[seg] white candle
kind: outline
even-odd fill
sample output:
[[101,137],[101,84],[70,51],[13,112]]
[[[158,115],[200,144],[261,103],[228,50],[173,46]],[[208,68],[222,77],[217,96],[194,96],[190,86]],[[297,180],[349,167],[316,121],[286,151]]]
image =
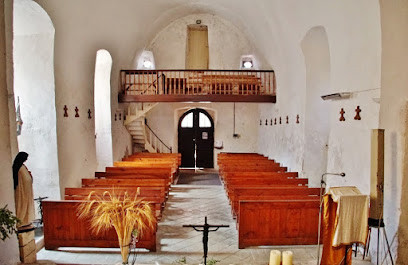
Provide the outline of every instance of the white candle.
[[292,265],[293,257],[293,252],[291,251],[284,251],[282,254],[282,265]]
[[270,255],[270,260],[269,265],[280,265],[281,261],[281,252],[278,250],[271,250]]

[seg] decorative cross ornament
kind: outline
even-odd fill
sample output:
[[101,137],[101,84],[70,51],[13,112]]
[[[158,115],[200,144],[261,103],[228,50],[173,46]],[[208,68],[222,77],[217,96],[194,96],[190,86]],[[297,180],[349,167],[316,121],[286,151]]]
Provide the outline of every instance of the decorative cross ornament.
[[289,124],[289,118],[290,117],[286,116],[286,123]]
[[282,119],[283,118],[279,117],[279,124],[282,124]]
[[80,117],[78,112],[79,110],[77,106],[75,108],[75,113],[76,111],[75,117]]
[[271,118],[270,123],[271,127],[273,124],[273,119]]
[[265,125],[268,125],[268,120],[266,118],[265,123]]
[[298,114],[296,117],[296,123],[299,123],[299,118],[300,118]]
[[274,119],[274,123],[276,126],[277,122],[277,118]]
[[356,114],[354,118],[356,120],[361,120],[361,118],[360,114],[361,110],[359,106],[357,106],[356,110],[355,108]]
[[64,105],[64,110],[63,108],[64,112],[64,117],[68,117],[68,111],[67,113],[68,110],[67,105]]
[[339,120],[341,121],[345,121],[345,117],[344,116],[345,112],[343,108],[342,107],[340,113],[341,115]]
[[91,119],[92,118],[91,113],[92,113],[90,109],[88,109],[88,119]]

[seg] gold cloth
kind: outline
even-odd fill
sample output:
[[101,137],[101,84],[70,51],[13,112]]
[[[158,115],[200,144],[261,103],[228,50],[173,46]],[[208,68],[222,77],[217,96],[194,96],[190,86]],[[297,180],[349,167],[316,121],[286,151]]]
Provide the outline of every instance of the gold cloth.
[[[320,265],[339,265],[345,256],[347,245],[342,245],[337,247],[333,247],[333,239],[335,232],[335,227],[337,207],[337,203],[333,202],[331,196],[326,194],[323,198],[323,218],[322,222],[323,240],[323,249],[321,261]],[[352,258],[352,252],[353,251],[349,250],[347,256],[347,264],[351,264]]]
[[32,177],[25,165],[22,165],[18,172],[18,184],[15,190],[16,215],[21,222],[19,226],[25,226],[31,224],[35,217],[33,190],[32,184],[33,182]]
[[363,243],[364,245],[367,236],[368,228],[368,214],[369,196],[360,194],[362,193],[355,187],[334,187],[329,189],[328,194],[331,195],[334,202],[338,203],[336,214],[335,231],[333,242],[334,247],[342,245],[350,245],[353,243]]
[[[321,265],[339,265],[345,257],[346,249],[351,247],[351,243],[365,243],[368,229],[368,207],[369,197],[363,194],[355,187],[334,187],[329,189],[328,193],[324,196],[322,228],[323,232],[323,249]],[[351,258],[352,252],[350,248],[347,254],[347,264],[351,264]]]

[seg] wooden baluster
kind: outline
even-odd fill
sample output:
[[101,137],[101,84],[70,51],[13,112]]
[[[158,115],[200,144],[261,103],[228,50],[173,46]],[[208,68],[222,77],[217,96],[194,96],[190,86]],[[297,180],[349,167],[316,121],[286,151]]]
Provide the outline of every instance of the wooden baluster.
[[254,92],[252,78],[253,80],[252,73],[253,72],[247,72],[248,80],[245,81],[246,85],[248,88],[251,95],[253,95]]
[[[193,94],[199,94],[200,88],[199,90],[200,85],[198,81],[198,76],[196,71],[194,71],[192,72],[194,83],[193,90]],[[201,84],[201,88],[203,85],[204,84]]]
[[269,72],[265,72],[264,75],[264,79],[262,81],[262,87],[264,87],[264,89],[262,91],[263,94],[269,94],[270,86],[270,74]]
[[152,77],[151,70],[148,70],[147,73],[147,77],[146,88],[145,90],[147,94],[152,94],[150,93],[153,88],[152,87],[152,81],[153,83]]
[[178,89],[179,93],[178,91],[179,94],[183,94],[181,87],[181,83],[180,80],[181,82],[180,77],[180,71],[177,72],[178,77],[177,80]]
[[228,87],[228,81],[227,83],[228,79],[228,73],[226,72],[224,73],[223,74],[223,84],[224,94],[228,94],[228,90],[227,85]]
[[175,94],[174,87],[174,77],[173,72],[169,72],[170,77],[171,75],[170,82],[170,88],[171,94]]
[[229,94],[233,94],[232,78],[232,77],[231,73],[228,73],[227,76],[228,92]]

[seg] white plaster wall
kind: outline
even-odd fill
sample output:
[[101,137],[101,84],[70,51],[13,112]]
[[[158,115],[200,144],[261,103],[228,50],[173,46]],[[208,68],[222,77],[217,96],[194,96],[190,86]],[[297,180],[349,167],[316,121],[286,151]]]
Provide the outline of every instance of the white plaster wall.
[[[370,129],[378,127],[378,104],[373,101],[372,97],[379,97],[379,90],[372,90],[380,87],[380,44],[379,7],[378,3],[371,1],[335,1],[331,2],[323,1],[308,1],[308,3],[302,2],[297,2],[297,8],[290,11],[291,4],[281,2],[275,6],[285,18],[274,16],[277,20],[273,31],[277,33],[283,32],[286,27],[286,23],[290,22],[291,30],[281,34],[273,34],[281,37],[282,43],[286,43],[285,47],[277,45],[280,49],[264,49],[266,61],[273,65],[277,75],[277,103],[271,106],[265,104],[260,106],[260,115],[261,119],[290,115],[290,125],[261,127],[260,132],[259,151],[281,162],[291,170],[302,172],[302,164],[308,152],[305,148],[305,138],[306,71],[301,50],[301,41],[309,29],[317,25],[322,25],[327,31],[330,50],[330,86],[324,94],[347,91],[352,91],[356,92],[351,99],[328,103],[320,110],[330,113],[330,129],[327,171],[345,171],[347,175],[342,184],[347,185],[357,185],[364,193],[368,194],[369,169],[370,163],[366,156],[369,152]],[[352,113],[358,104],[362,110],[362,121],[358,122],[353,120]],[[345,123],[337,123],[341,106],[345,109],[348,115]],[[317,175],[311,180],[312,186],[317,184],[321,176]],[[259,39],[262,46],[268,45],[272,40]],[[300,124],[292,123],[298,113],[300,117]],[[329,177],[329,184],[339,184],[331,182],[333,178]],[[358,91],[370,90],[364,93]],[[363,9],[364,16],[360,15]]]
[[257,104],[253,103],[236,103],[235,117],[236,115],[235,132],[241,136],[238,138],[233,138],[233,103],[161,103],[150,111],[146,117],[149,125],[158,136],[168,145],[172,146],[174,152],[178,152],[178,122],[183,113],[193,108],[201,108],[206,110],[212,117],[214,121],[214,140],[223,142],[224,149],[214,149],[214,164],[217,169],[217,154],[221,152],[256,152],[258,145],[258,132],[259,122],[256,117],[258,112]]
[[[3,51],[0,55],[0,207],[7,205],[9,210],[15,212],[14,192],[13,188],[12,165],[12,159],[10,133],[9,113],[8,104],[8,92],[6,68],[12,66],[12,50],[6,50],[6,46],[8,46],[12,39],[9,39],[10,35],[6,33],[6,29],[10,32],[12,28],[12,15],[13,5],[12,1],[0,1],[0,50]],[[9,265],[13,265],[17,263],[19,259],[18,243],[15,234],[11,238],[4,241],[0,241],[0,264]],[[6,57],[10,59],[10,61],[6,61]]]
[[[408,35],[407,31],[408,23],[408,1],[390,1],[380,0],[381,7],[382,49],[381,100],[380,105],[380,127],[385,129],[385,172],[384,195],[384,219],[386,226],[388,238],[393,241],[392,248],[395,257],[398,248],[398,255],[397,264],[407,264],[408,258],[408,211],[407,199],[408,184],[407,180],[408,168],[407,158],[408,150],[408,88],[408,77],[405,72],[408,67]],[[398,238],[394,238],[397,232]]]
[[96,147],[97,169],[99,171],[104,171],[105,167],[111,166],[113,165],[112,142],[112,130],[111,96],[111,90],[110,81],[112,65],[112,58],[107,50],[99,50],[96,56],[94,88],[95,122],[95,135]]
[[148,49],[152,51],[154,55],[157,69],[185,69],[187,38],[187,26],[196,23],[196,20],[201,20],[201,25],[206,25],[208,29],[209,55],[209,69],[240,69],[240,60],[242,55],[251,54],[257,54],[256,46],[254,40],[250,41],[244,33],[231,22],[213,14],[192,14],[173,21],[159,32],[148,46]]
[[58,156],[56,128],[55,91],[53,67],[54,37],[54,29],[48,16],[37,3],[27,0],[19,0],[14,3],[14,77],[14,96],[20,98],[20,108],[23,125],[21,134],[18,138],[19,150],[27,152],[30,156],[26,163],[33,176],[33,183],[34,197],[48,197],[55,200],[60,198]]

